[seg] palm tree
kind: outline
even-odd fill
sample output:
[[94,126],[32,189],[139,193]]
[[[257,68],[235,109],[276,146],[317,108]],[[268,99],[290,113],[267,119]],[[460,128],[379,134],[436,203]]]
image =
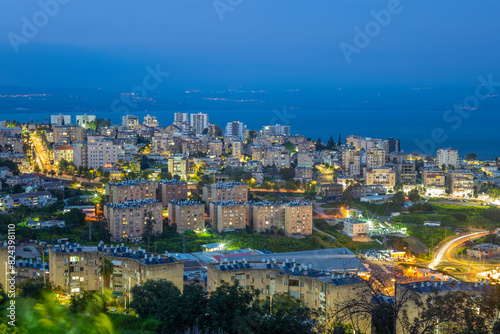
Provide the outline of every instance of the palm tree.
[[103,258],[103,260],[99,268],[99,272],[100,274],[103,278],[103,285],[107,288],[111,287],[110,286],[110,280],[111,276],[113,273],[114,267],[112,263],[109,259],[105,258]]

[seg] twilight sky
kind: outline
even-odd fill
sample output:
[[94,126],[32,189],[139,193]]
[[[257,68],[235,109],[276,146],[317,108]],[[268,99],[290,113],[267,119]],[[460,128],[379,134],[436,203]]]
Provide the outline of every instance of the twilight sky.
[[[0,15],[0,84],[42,87],[75,87],[98,88],[114,91],[125,91],[140,83],[146,73],[145,66],[157,66],[171,74],[160,87],[167,90],[206,89],[224,89],[241,86],[245,89],[329,89],[333,87],[364,86],[399,86],[420,87],[446,85],[475,86],[478,76],[491,74],[500,82],[500,2],[496,0],[471,1],[453,0],[401,0],[397,7],[392,1],[366,0],[148,0],[58,0],[67,3],[59,6],[58,12],[45,22],[39,1],[4,0]],[[351,63],[347,62],[339,46],[343,42],[355,46],[355,26],[365,31],[365,24],[375,20],[370,11],[377,11],[393,9],[388,25],[368,25],[380,30],[372,32],[371,40],[351,55]],[[23,35],[23,16],[32,24],[34,17],[42,23],[36,34]],[[23,39],[16,54],[11,41],[14,37]],[[41,0],[40,3],[53,3],[57,0]],[[218,13],[214,4],[224,13]]]

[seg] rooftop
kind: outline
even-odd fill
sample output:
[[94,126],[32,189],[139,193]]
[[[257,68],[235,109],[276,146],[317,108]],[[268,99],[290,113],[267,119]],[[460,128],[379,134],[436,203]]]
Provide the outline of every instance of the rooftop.
[[119,208],[126,208],[139,207],[144,204],[154,204],[161,203],[161,202],[156,200],[150,199],[144,199],[140,200],[126,201],[122,203],[109,203],[105,205],[106,207]]

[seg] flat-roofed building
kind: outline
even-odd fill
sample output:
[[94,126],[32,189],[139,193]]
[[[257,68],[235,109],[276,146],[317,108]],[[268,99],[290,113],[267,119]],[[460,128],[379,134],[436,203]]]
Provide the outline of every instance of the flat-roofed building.
[[130,201],[113,204],[106,204],[104,207],[104,215],[107,220],[109,229],[111,234],[112,241],[116,242],[129,241],[141,241],[148,224],[150,224],[152,233],[159,236],[163,231],[162,203],[152,199],[143,199],[145,200]]
[[309,181],[311,181],[313,178],[313,168],[311,167],[296,167],[295,170],[295,175],[294,180]]
[[260,233],[271,231],[275,229],[282,230],[284,231],[285,225],[285,212],[284,208],[285,204],[282,202],[275,202],[263,201],[261,202],[256,202],[248,203],[249,211],[250,212],[249,219],[252,223],[253,231]]
[[356,177],[361,175],[361,156],[360,151],[349,149],[342,151],[341,166],[343,173],[347,176],[352,177]]
[[73,162],[73,147],[70,145],[59,145],[53,147],[53,158],[56,163],[64,159],[65,161],[69,162]]
[[366,150],[366,165],[368,168],[377,167],[382,167],[386,165],[386,150],[377,148],[371,148]]
[[459,167],[458,155],[458,151],[457,151],[453,149],[449,148],[447,149],[438,149],[437,154],[437,160],[436,158],[437,166],[440,167],[445,166],[445,168],[449,168],[451,165],[453,169]]
[[440,170],[424,170],[422,174],[422,182],[425,187],[440,187],[444,188],[446,186],[445,173],[444,171]]
[[[280,150],[270,149],[266,151],[266,153],[263,164],[265,166],[276,166],[277,168],[290,167],[291,163],[290,162],[290,152],[285,150]],[[252,154],[252,159],[255,159],[254,158]]]
[[447,175],[447,182],[449,191],[451,196],[468,197],[472,197],[474,194],[474,175],[472,172],[460,171],[450,171]]
[[70,125],[58,125],[53,128],[53,137],[55,143],[63,144],[69,144],[76,143],[80,141],[83,141],[84,137],[83,132],[83,128],[78,126],[69,124]]
[[388,167],[384,167],[380,168],[366,168],[365,173],[365,185],[380,185],[386,188],[393,188],[396,184],[395,178],[395,173],[392,168]]
[[416,180],[415,167],[414,163],[408,162],[406,163],[401,163],[397,164],[396,171],[396,183],[401,183],[404,185],[411,185],[416,183]]
[[182,179],[187,179],[188,171],[188,159],[187,155],[181,154],[174,154],[168,158],[168,171],[173,175],[177,175]]
[[342,222],[343,224],[343,233],[348,236],[352,238],[353,237],[357,237],[364,236],[369,234],[369,226],[367,222],[354,218],[339,218],[334,221],[337,222]]
[[121,147],[120,145],[116,145],[112,140],[106,140],[98,140],[87,143],[86,153],[87,155],[87,166],[89,169],[110,168],[117,164],[118,160],[118,153]]
[[194,231],[199,231],[205,229],[205,206],[202,202],[187,200],[181,201],[172,201],[168,204],[169,224],[172,225],[176,225],[176,231],[179,233],[183,233],[187,230]]
[[312,235],[312,204],[307,202],[300,202],[296,201],[285,204],[285,236],[297,236]]
[[71,115],[64,115],[61,114],[57,115],[51,115],[50,118],[50,124],[59,126],[60,125],[64,125],[71,124]]
[[241,202],[246,203],[248,200],[248,187],[245,183],[237,182],[219,182],[213,185],[205,185],[203,188],[203,200],[207,207],[211,202],[226,201]]
[[342,196],[343,192],[343,185],[339,183],[325,183],[323,184],[318,184],[317,186],[319,190],[319,194],[323,197],[325,198]]
[[245,203],[241,202],[229,201],[219,201],[210,203],[210,219],[213,228],[214,228],[219,232],[242,229],[246,229],[248,218],[247,211],[247,207]]
[[297,155],[297,167],[305,167],[312,168],[313,166],[313,154],[309,152],[299,152]]
[[[323,269],[313,267],[314,258],[312,254],[310,259],[301,263],[291,257],[282,262],[274,258],[266,259],[262,262],[242,260],[235,260],[231,257],[223,258],[220,263],[207,265],[207,291],[214,291],[225,282],[231,284],[236,281],[246,289],[257,289],[261,291],[260,298],[264,300],[278,294],[287,294],[291,297],[301,301],[304,306],[317,311],[317,316],[321,319],[327,319],[331,320],[333,315],[340,318],[348,314],[338,314],[338,309],[346,302],[353,299],[361,300],[372,297],[365,281],[353,272],[343,271],[326,273]],[[371,318],[366,316],[350,317],[351,324],[364,332],[369,332],[371,328]]]
[[223,151],[223,142],[219,140],[215,140],[217,141],[211,141],[209,142],[208,153],[211,155],[219,156],[222,155]]
[[106,258],[113,263],[113,272],[111,276],[109,289],[116,295],[120,296],[128,293],[131,288],[137,285],[142,285],[146,281],[152,279],[166,279],[172,281],[182,292],[183,286],[183,263],[176,260],[170,256],[148,253],[140,248],[136,249],[116,245],[106,246],[101,243],[97,246],[90,246],[74,244],[62,245],[49,247],[49,281],[56,287],[61,287],[65,293],[75,295],[81,294],[85,291],[101,291],[104,286],[104,280],[99,271],[102,261]]
[[114,183],[109,182],[105,187],[106,193],[109,197],[109,203],[121,203],[129,201],[147,199],[156,200],[156,182],[144,179],[137,179],[135,180],[130,180]]
[[172,201],[184,200],[188,198],[187,182],[179,180],[171,179],[173,180],[161,180],[157,182],[157,187],[159,191],[159,198],[165,207]]
[[96,120],[96,115],[89,115],[86,114],[82,115],[76,115],[76,125],[80,126],[84,128],[87,128],[89,124]]

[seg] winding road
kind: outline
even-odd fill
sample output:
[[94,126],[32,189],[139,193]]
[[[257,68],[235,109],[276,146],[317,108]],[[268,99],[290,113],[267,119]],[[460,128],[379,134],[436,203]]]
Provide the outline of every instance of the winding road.
[[[443,246],[439,250],[435,255],[434,259],[428,266],[429,268],[434,270],[442,264],[451,265],[451,266],[455,265],[462,266],[466,264],[461,261],[457,260],[454,255],[455,249],[461,246],[463,242],[469,239],[475,239],[480,238],[486,235],[490,234],[490,232],[486,232],[478,232],[472,233],[455,238],[449,241]],[[473,281],[474,275],[477,271],[476,265],[471,264],[471,271],[467,273],[461,274],[468,276],[469,279]]]

